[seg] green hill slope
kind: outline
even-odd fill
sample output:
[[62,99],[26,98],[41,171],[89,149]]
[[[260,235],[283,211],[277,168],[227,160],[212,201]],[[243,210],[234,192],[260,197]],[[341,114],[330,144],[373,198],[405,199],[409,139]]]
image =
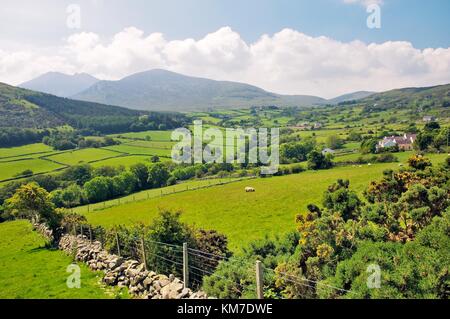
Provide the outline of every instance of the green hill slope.
[[450,84],[437,86],[420,88],[410,88],[398,89],[372,95],[363,99],[349,103],[357,104],[361,104],[369,110],[378,111],[393,109],[408,109],[419,112],[428,111],[440,111],[436,114],[442,116],[442,110],[448,114],[450,110]]
[[178,127],[184,116],[176,114],[148,112],[132,110],[121,107],[68,99],[15,87],[0,83],[0,128],[4,127],[23,128],[32,128],[36,129],[56,127],[63,125],[70,125],[76,128],[88,128],[107,133],[111,133],[125,131],[129,130],[132,125],[138,123],[138,118],[144,115],[148,116],[148,122],[156,123],[155,125],[163,124],[168,128]]
[[71,275],[65,271],[73,260],[61,251],[45,249],[45,240],[37,233],[32,231],[30,223],[24,221],[0,223],[0,263],[0,299],[98,299],[114,298],[114,294],[110,290],[106,290],[100,283],[102,274],[90,271],[87,266],[80,264],[81,272],[81,289],[69,289],[66,284],[67,277]]

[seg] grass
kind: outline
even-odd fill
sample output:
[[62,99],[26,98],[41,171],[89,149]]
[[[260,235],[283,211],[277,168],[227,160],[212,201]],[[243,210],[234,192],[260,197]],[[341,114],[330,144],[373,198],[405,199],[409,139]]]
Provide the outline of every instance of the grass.
[[64,166],[48,161],[41,159],[27,159],[29,160],[6,162],[0,162],[0,180],[2,181],[13,178],[25,171],[25,170],[30,169],[32,170],[33,174],[48,172],[64,167]]
[[[354,161],[361,157],[366,158],[370,158],[374,156],[374,154],[366,154],[364,155],[360,153],[354,153],[352,154],[344,155],[335,157],[334,161],[340,163],[338,162]],[[415,152],[413,151],[407,151],[403,152],[393,153],[394,156],[399,160],[399,164],[406,164],[408,160],[411,156],[415,154]],[[431,153],[424,155],[428,158],[434,163],[442,162],[448,155],[446,154],[439,154]]]
[[0,224],[0,279],[0,299],[102,299],[113,298],[114,294],[112,290],[104,288],[101,282],[101,273],[90,271],[87,266],[80,264],[81,272],[81,289],[69,289],[66,284],[67,277],[71,274],[66,272],[67,267],[72,263],[72,259],[61,251],[45,249],[45,240],[37,233],[32,231],[31,226],[27,221],[15,221]]
[[[340,178],[350,178],[352,188],[361,193],[371,180],[380,178],[383,171],[388,168],[395,168],[398,164],[381,164],[359,168],[345,167],[316,172],[308,171],[300,174],[232,183],[227,185],[192,191],[126,204],[96,212],[85,214],[91,223],[108,227],[121,224],[128,225],[138,222],[149,223],[157,214],[159,209],[182,210],[182,220],[191,224],[195,224],[199,227],[218,230],[228,236],[231,248],[236,250],[247,244],[252,240],[263,238],[266,234],[270,235],[281,234],[296,227],[294,221],[296,214],[305,212],[307,204],[320,202],[326,187]],[[256,193],[245,193],[244,188],[249,185],[256,189]]]
[[138,140],[134,141],[129,141],[123,144],[126,144],[139,147],[147,148],[151,148],[162,149],[171,150],[172,148],[175,144],[174,142],[162,141],[147,141]]
[[87,149],[84,149],[67,152],[56,155],[48,156],[47,158],[54,161],[68,165],[75,165],[81,163],[87,163],[109,158],[120,156],[120,154],[116,152],[110,151],[106,149],[98,149],[91,148]]
[[206,187],[213,186],[236,181],[241,180],[241,178],[221,178],[223,179],[200,180],[194,180],[158,189],[153,189],[140,192],[127,196],[121,198],[84,206],[77,207],[72,210],[77,213],[81,213],[85,214],[89,212],[98,211],[128,203],[145,200],[151,198],[155,198],[163,196],[172,195],[172,194],[201,188]]
[[37,143],[35,144],[31,144],[23,146],[7,148],[0,148],[0,158],[18,157],[21,156],[31,154],[50,152],[53,152],[53,148],[42,143]]
[[146,131],[142,132],[137,132],[120,134],[110,135],[113,137],[121,137],[133,139],[145,139],[146,137],[150,137],[152,141],[170,141],[171,137],[172,131]]
[[104,148],[106,150],[111,150],[113,151],[125,153],[133,155],[152,155],[170,157],[171,155],[171,149],[150,148],[139,146],[128,145],[124,144],[119,144],[121,145],[117,145]]
[[[194,224],[199,227],[218,230],[228,236],[231,249],[238,250],[253,240],[262,238],[266,235],[279,235],[295,228],[295,216],[306,211],[307,205],[311,203],[320,204],[326,188],[338,179],[350,179],[351,187],[361,195],[371,181],[381,179],[383,170],[390,169],[398,169],[398,162],[358,167],[340,167],[329,170],[319,171],[309,171],[299,174],[280,177],[266,178],[237,182],[226,185],[191,191],[124,204],[96,212],[84,213],[92,224],[110,227],[117,225],[131,225],[138,222],[150,223],[160,209],[179,210],[183,212],[182,220],[190,224]],[[244,188],[249,185],[256,189],[256,193],[245,193]],[[435,162],[442,158],[435,157]]]
[[[147,155],[130,155],[128,156],[124,156],[103,160],[96,162],[92,163],[91,166],[95,168],[103,166],[123,166],[127,168],[135,164],[140,163],[150,164],[151,156]],[[160,158],[160,161],[166,161],[170,159],[164,158]]]

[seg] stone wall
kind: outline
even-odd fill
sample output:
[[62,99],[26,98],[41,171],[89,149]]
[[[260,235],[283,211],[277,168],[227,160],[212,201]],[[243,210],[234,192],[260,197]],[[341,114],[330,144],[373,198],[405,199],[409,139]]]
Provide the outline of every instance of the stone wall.
[[35,223],[37,224],[33,224],[33,229],[38,232],[48,240],[52,243],[54,240],[53,232],[47,225],[43,224]]
[[101,243],[96,241],[92,243],[85,237],[79,236],[65,235],[60,239],[59,248],[69,254],[75,254],[75,259],[88,265],[91,270],[98,271],[102,271],[106,274],[103,279],[104,283],[110,286],[127,287],[131,295],[136,298],[147,299],[207,299],[205,292],[194,292],[184,286],[181,280],[172,275],[168,276],[154,273],[156,272],[146,270],[144,265],[134,260],[127,260],[118,256],[109,254],[101,248]]

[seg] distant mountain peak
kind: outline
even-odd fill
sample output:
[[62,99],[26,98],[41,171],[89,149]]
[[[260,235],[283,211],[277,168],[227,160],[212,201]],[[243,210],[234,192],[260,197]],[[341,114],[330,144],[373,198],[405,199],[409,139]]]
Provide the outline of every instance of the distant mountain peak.
[[299,95],[286,96],[268,92],[255,86],[243,83],[227,81],[218,81],[205,78],[189,76],[162,69],[154,69],[137,73],[126,77],[118,81],[101,81],[84,91],[73,96],[72,98],[93,102],[115,105],[142,110],[163,111],[189,111],[219,108],[248,108],[254,106],[266,106],[270,105],[285,106],[301,106],[322,104],[327,101],[319,97]]
[[69,97],[87,89],[99,81],[98,79],[86,73],[77,73],[73,75],[70,75],[59,72],[51,71],[53,72],[48,72],[36,78],[22,84],[18,87],[50,94],[62,97]]

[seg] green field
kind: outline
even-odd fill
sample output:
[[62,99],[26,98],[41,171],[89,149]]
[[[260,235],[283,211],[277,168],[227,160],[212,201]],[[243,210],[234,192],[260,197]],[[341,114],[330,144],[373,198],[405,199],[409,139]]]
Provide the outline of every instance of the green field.
[[0,181],[15,178],[19,174],[28,169],[32,170],[33,174],[48,172],[65,167],[47,160],[39,159],[30,159],[28,160],[24,160],[8,162],[0,162]]
[[[157,214],[159,209],[183,210],[182,219],[191,224],[195,224],[200,227],[215,229],[227,235],[229,239],[231,248],[235,250],[244,246],[254,239],[263,238],[265,234],[271,235],[284,233],[295,228],[295,215],[304,212],[308,203],[320,203],[325,188],[340,178],[350,179],[352,188],[359,192],[363,191],[370,181],[381,177],[383,171],[388,168],[396,169],[398,164],[382,164],[358,168],[346,167],[323,171],[308,171],[301,174],[238,182],[231,184],[177,194],[123,205],[87,214],[88,220],[94,224],[109,227],[121,224],[128,225],[138,222],[149,223]],[[255,187],[256,193],[246,193],[243,189],[247,186]]]
[[[191,191],[120,205],[96,212],[86,213],[86,209],[79,210],[94,224],[109,227],[116,225],[130,225],[137,222],[149,223],[157,214],[159,209],[182,210],[182,219],[187,222],[204,228],[215,229],[227,235],[232,249],[236,250],[248,244],[251,240],[263,238],[265,234],[271,235],[282,234],[289,230],[295,229],[295,215],[305,212],[308,204],[313,203],[320,204],[324,193],[327,187],[338,179],[349,179],[351,183],[351,188],[361,194],[368,185],[370,181],[380,179],[384,170],[389,169],[398,169],[398,163],[385,163],[387,164],[366,165],[359,167],[342,167],[321,171],[307,171],[299,174],[280,177],[264,178],[233,183],[226,185]],[[244,188],[249,185],[256,189],[256,193],[245,193]],[[434,163],[442,160],[446,157],[442,156],[434,158]]]
[[0,279],[0,299],[62,299],[99,299],[114,298],[115,294],[112,290],[104,288],[101,283],[102,274],[90,271],[85,265],[79,264],[81,271],[81,289],[69,289],[66,284],[67,277],[71,274],[66,272],[67,266],[71,265],[72,259],[61,251],[47,249],[43,238],[31,229],[31,225],[25,221],[15,221],[0,224]]
[[192,190],[239,181],[244,178],[220,178],[222,179],[198,180],[194,180],[177,184],[175,185],[157,189],[152,189],[140,192],[118,199],[111,200],[103,202],[74,208],[73,211],[77,213],[85,213],[106,209],[128,203],[145,200],[151,198],[155,198],[163,196],[172,195],[176,193]]
[[175,143],[174,142],[164,141],[147,141],[138,140],[134,141],[129,141],[123,144],[125,144],[139,147],[148,148],[163,149],[167,150],[171,150],[173,146]]
[[48,156],[47,159],[60,163],[68,165],[75,165],[81,163],[88,163],[114,157],[120,156],[122,154],[104,149],[98,149],[90,148],[88,149],[84,149],[66,152],[56,155]]
[[38,154],[36,153],[42,154],[46,153],[53,152],[53,148],[44,144],[40,143],[36,143],[18,147],[4,148],[0,148],[0,158],[6,158],[24,156],[22,155]]
[[[143,163],[150,164],[151,156],[147,155],[129,155],[125,156],[122,156],[104,160],[92,163],[91,166],[95,168],[103,166],[123,166],[127,168],[138,163]],[[170,159],[161,157],[160,160],[161,162],[169,160]]]
[[171,149],[150,148],[139,146],[128,145],[124,144],[119,144],[121,145],[117,145],[104,148],[104,150],[111,150],[116,152],[120,152],[128,154],[137,155],[147,155],[151,156],[154,155],[159,156],[170,157],[171,155]]
[[149,136],[152,141],[170,141],[171,137],[172,131],[146,131],[142,132],[134,132],[130,133],[118,134],[110,135],[113,137],[122,137],[132,139],[145,139]]

